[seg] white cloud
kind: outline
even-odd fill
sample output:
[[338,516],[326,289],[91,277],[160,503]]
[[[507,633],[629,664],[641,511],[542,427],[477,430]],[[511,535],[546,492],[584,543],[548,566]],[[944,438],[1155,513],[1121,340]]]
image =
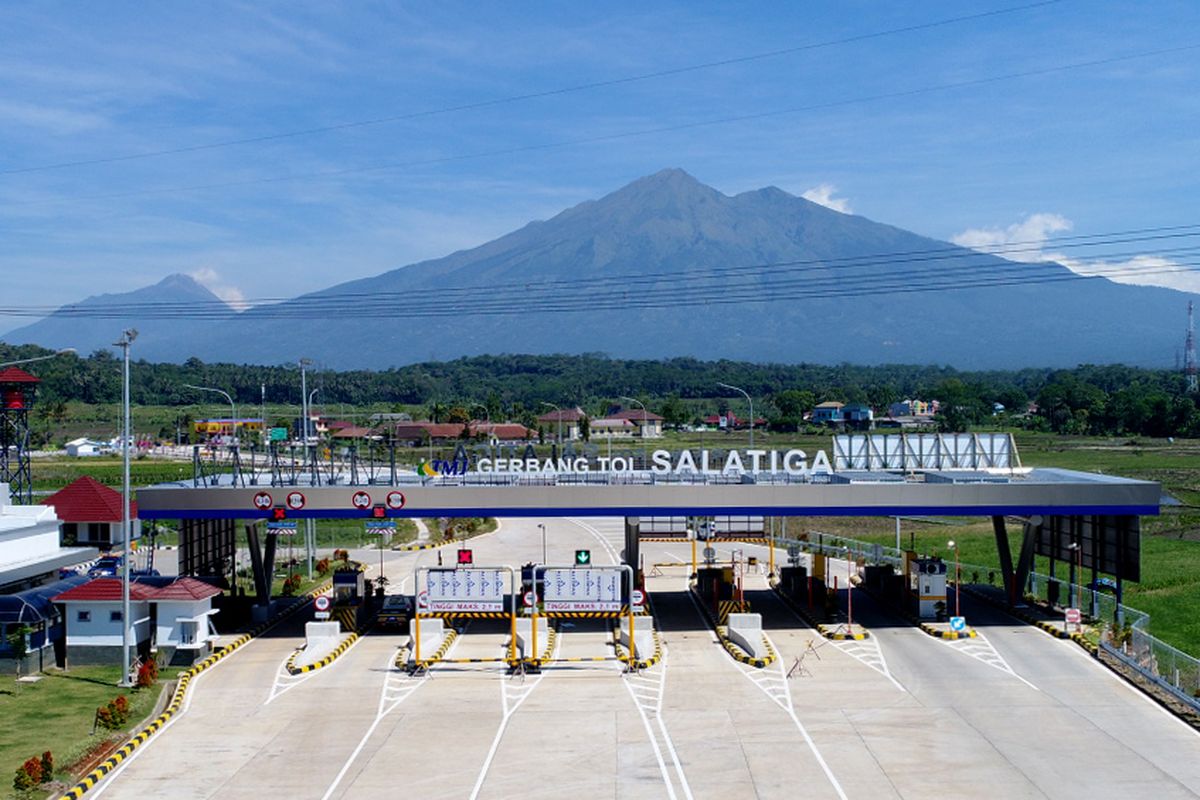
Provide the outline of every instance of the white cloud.
[[240,289],[224,282],[218,272],[212,268],[202,267],[187,273],[192,278],[215,294],[219,298],[237,310],[242,311],[249,307],[244,294]]
[[1118,283],[1164,287],[1200,294],[1200,273],[1169,259],[1153,255],[1137,255],[1113,260],[1100,257],[1077,257],[1045,248],[1053,234],[1072,230],[1074,224],[1062,215],[1044,212],[1028,215],[1021,221],[1004,227],[978,228],[968,229],[950,238],[955,244],[997,255],[1010,260],[1029,263],[1052,261],[1061,264],[1077,274],[1087,276],[1101,276]]
[[838,189],[834,184],[822,183],[803,192],[801,196],[805,199],[844,214],[852,213],[848,199],[834,197]]

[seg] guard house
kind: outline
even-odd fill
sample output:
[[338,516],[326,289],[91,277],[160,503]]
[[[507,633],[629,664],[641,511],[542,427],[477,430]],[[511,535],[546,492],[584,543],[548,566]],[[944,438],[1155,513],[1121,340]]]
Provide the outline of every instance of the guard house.
[[210,618],[219,610],[212,607],[212,598],[221,594],[221,589],[208,583],[189,577],[181,577],[156,589],[152,598],[152,609],[155,626],[153,646],[169,664],[182,666],[197,663],[211,654],[214,641],[218,636]]
[[947,565],[942,559],[935,557],[917,557],[910,551],[905,560],[906,580],[912,610],[920,619],[933,619],[946,614],[946,601]]
[[[84,476],[43,500],[43,505],[52,506],[60,521],[60,540],[63,546],[91,546],[106,550],[121,543],[122,506],[122,494],[100,483],[90,476]],[[130,500],[130,511],[132,538],[135,542],[141,535],[140,522],[137,518],[137,502]]]

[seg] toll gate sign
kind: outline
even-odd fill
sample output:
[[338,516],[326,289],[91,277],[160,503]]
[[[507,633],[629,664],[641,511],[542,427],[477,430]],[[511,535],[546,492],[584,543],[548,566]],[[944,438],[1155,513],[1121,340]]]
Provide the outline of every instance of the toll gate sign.
[[621,578],[624,570],[617,568],[592,567],[588,568],[546,568],[543,574],[543,607],[546,612],[577,612],[588,611],[619,612],[621,608]]
[[426,574],[426,589],[429,601],[428,610],[432,612],[466,612],[503,611],[505,594],[507,587],[504,570],[492,568],[430,569]]

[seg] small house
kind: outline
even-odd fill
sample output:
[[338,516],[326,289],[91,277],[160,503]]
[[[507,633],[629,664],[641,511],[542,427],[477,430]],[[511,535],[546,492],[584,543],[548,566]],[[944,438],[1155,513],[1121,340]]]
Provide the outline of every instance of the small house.
[[[121,543],[122,507],[122,494],[100,483],[90,476],[83,476],[42,501],[43,505],[52,506],[60,522],[60,541],[63,546],[92,546],[106,550]],[[135,501],[130,501],[130,513],[133,541],[141,537],[141,523],[137,518],[137,505]]]

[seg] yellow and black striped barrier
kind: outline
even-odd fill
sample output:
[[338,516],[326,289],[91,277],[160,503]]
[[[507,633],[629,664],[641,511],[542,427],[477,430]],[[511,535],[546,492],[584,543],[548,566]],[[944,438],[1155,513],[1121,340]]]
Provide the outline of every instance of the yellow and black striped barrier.
[[333,616],[340,624],[343,631],[357,633],[357,610],[355,607],[343,606],[338,606],[333,609]]
[[422,619],[432,618],[451,619],[509,619],[512,615],[508,612],[460,612],[456,611],[444,612],[434,612],[424,611],[416,615]]
[[909,615],[905,615],[911,620],[916,621],[922,631],[933,637],[945,640],[957,640],[971,638],[977,638],[977,632],[972,628],[968,628],[963,631],[945,630],[934,626]]
[[[657,627],[652,633],[655,649],[651,657],[643,660],[635,659],[632,666],[638,670],[650,668],[659,662],[663,656],[662,644]],[[614,630],[614,637],[613,644],[617,660],[628,665],[630,661],[628,651],[621,645],[618,631]]]
[[763,644],[766,649],[767,655],[762,658],[752,657],[728,637],[727,626],[722,625],[716,628],[717,635],[726,651],[737,661],[762,669],[777,660],[777,655],[774,649],[764,635]]
[[728,617],[731,613],[749,613],[751,608],[750,603],[745,601],[718,601],[718,609],[717,624],[723,625],[727,623]]
[[452,644],[458,637],[459,633],[457,629],[453,628],[449,628],[446,632],[441,645],[431,658],[413,662],[416,669],[425,669],[441,661]]
[[[624,606],[618,611],[559,611],[539,612],[538,616],[553,619],[615,619],[629,615],[630,611],[628,606]],[[644,616],[648,613],[644,610],[634,612],[635,617]]]
[[293,603],[269,619],[242,634],[229,644],[225,645],[202,661],[181,673],[170,701],[164,711],[103,762],[84,776],[73,786],[59,797],[63,800],[78,800],[118,766],[136,750],[166,725],[181,708],[192,679],[238,650],[250,641],[308,605],[310,600],[330,589],[333,581],[328,581],[305,595],[302,602]]
[[351,646],[359,637],[358,632],[351,632],[338,646],[335,650],[317,662],[299,667],[295,667],[295,660],[303,650],[297,650],[291,655],[286,663],[286,668],[290,675],[295,675],[315,671],[331,664]]

